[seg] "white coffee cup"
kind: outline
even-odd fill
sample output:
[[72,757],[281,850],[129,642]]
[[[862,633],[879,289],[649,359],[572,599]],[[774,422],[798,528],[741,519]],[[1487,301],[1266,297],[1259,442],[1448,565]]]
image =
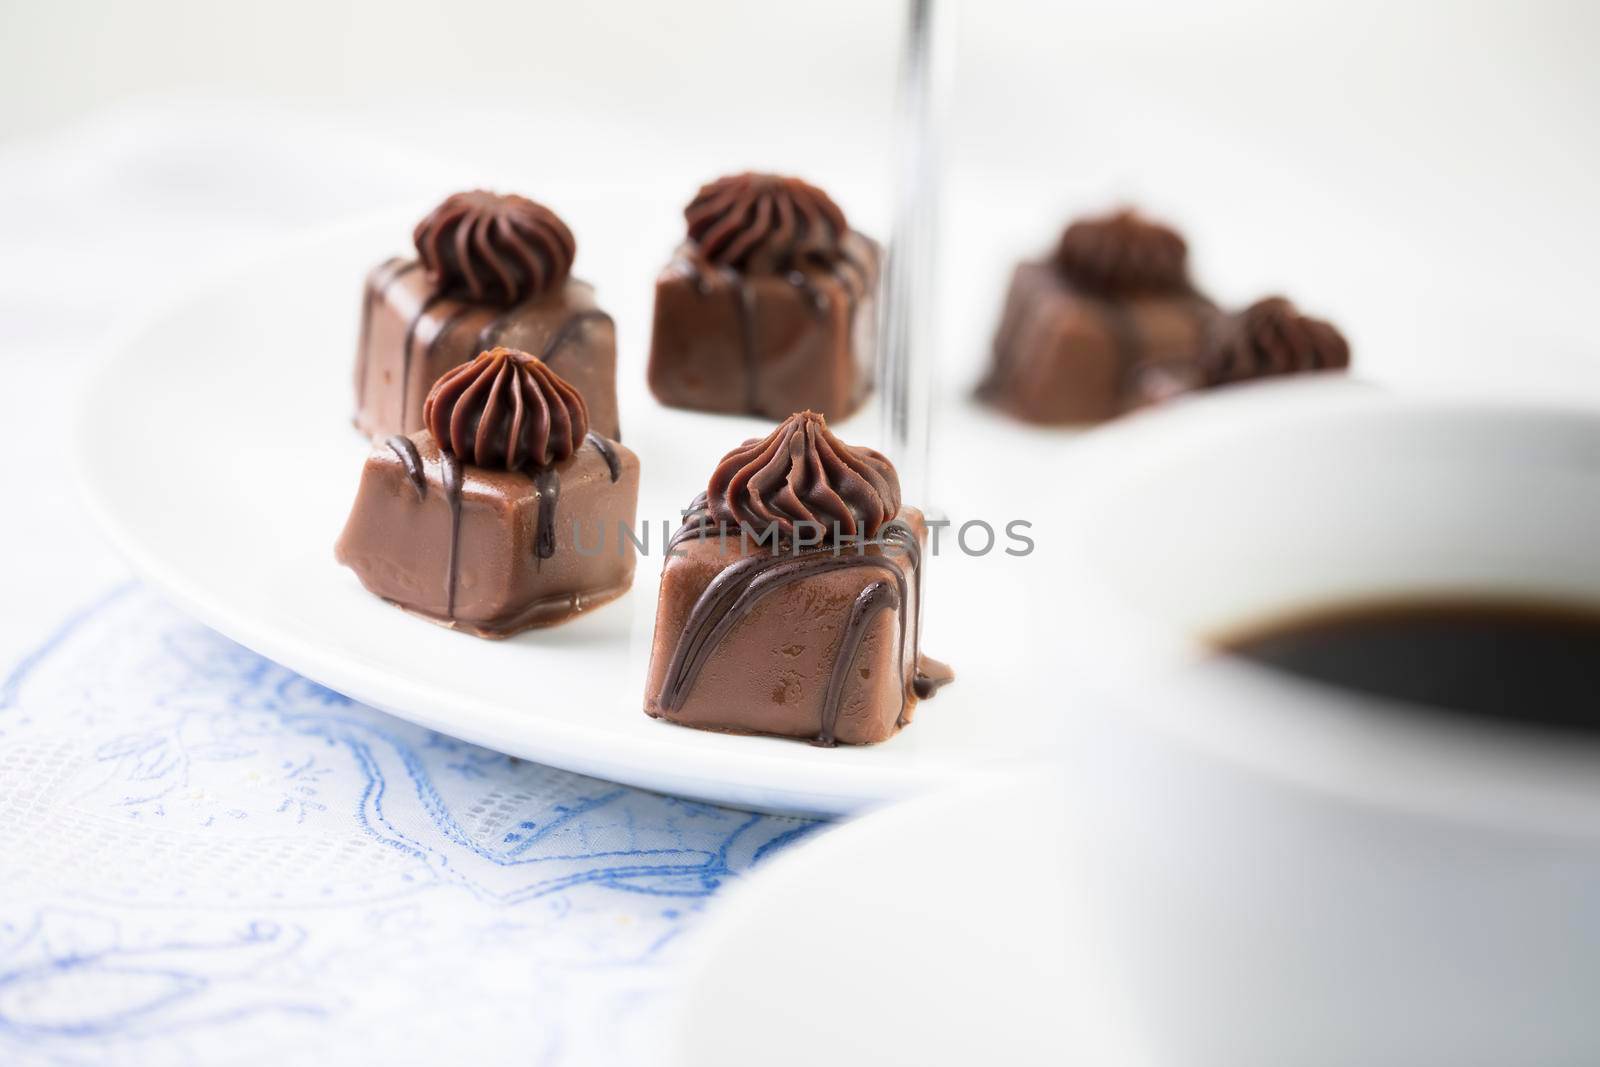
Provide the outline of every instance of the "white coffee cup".
[[1065,534],[1062,649],[1074,951],[1090,975],[1118,1045],[1157,1065],[1238,1067],[1600,1064],[1600,734],[1553,736],[1523,727],[1424,713],[1219,657],[1210,636],[1286,613],[1376,598],[1491,596],[1600,606],[1600,413],[1391,394],[1351,383],[1311,382],[1238,388],[1100,433],[1058,482],[1075,515]]

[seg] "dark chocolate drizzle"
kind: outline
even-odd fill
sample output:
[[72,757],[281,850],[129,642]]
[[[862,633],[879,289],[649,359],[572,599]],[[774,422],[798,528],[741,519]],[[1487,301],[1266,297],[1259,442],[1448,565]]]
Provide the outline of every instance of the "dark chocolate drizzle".
[[[844,686],[871,623],[879,611],[900,609],[900,596],[895,586],[880,580],[867,585],[855,600],[834,664],[824,702],[824,713],[820,731],[814,743],[823,747],[833,747],[837,744],[834,734],[837,718],[842,702]],[[903,647],[900,653],[903,671]],[[903,713],[897,720],[897,726],[903,717]]]
[[[670,662],[659,700],[663,707],[672,710],[680,707],[713,651],[735,624],[744,617],[765,594],[803,579],[836,570],[875,566],[889,572],[901,593],[901,620],[903,626],[905,573],[892,561],[881,556],[835,555],[812,551],[789,554],[749,556],[730,565],[716,576],[697,600]],[[824,708],[824,721],[836,713],[836,709]]]
[[415,444],[408,436],[396,434],[387,438],[385,443],[398,457],[408,478],[417,494],[419,501],[425,499],[427,488],[426,476],[422,460]]
[[438,327],[425,350],[424,359],[425,368],[433,366],[435,357],[438,347],[458,322],[474,310],[472,305],[461,305],[452,311]]
[[482,327],[476,339],[474,347],[478,353],[497,347],[506,327],[523,309],[523,305],[517,305],[500,314]]
[[[831,266],[831,273],[843,284],[847,297],[847,314],[853,323],[856,308],[859,302],[868,292],[875,269],[854,256],[848,249]],[[826,307],[818,307],[819,315],[825,312]],[[873,254],[876,261],[876,250]]]
[[[610,314],[598,309],[587,309],[573,313],[549,338],[538,357],[547,362],[566,344],[577,337],[586,324],[597,321],[612,321]],[[501,314],[483,327],[478,335],[475,347],[479,353],[497,346],[506,328],[523,310],[523,305],[518,305]]]
[[[448,451],[440,450],[440,468],[441,482],[450,515],[450,535],[446,568],[446,618],[453,618],[457,579],[463,469],[460,460]],[[426,472],[417,446],[407,435],[392,435],[384,442],[399,458],[408,479],[417,493],[419,502],[425,499],[427,490]]]
[[[568,343],[576,339],[590,322],[613,321],[609,314],[599,309],[587,309],[573,314],[552,334],[539,354],[539,358],[547,363]],[[508,310],[484,326],[477,336],[475,348],[478,353],[497,346],[506,328],[522,309],[520,305]]]
[[611,442],[594,431],[590,431],[587,435],[586,439],[602,457],[606,464],[610,475],[610,480],[613,484],[618,481],[621,471],[620,459]]
[[601,321],[612,322],[611,315],[598,309],[590,309],[573,313],[551,337],[540,354],[541,359],[548,362],[569,342],[577,338],[588,323]]
[[[398,279],[421,267],[420,261],[395,258],[382,265],[390,271],[369,285],[365,296],[358,353],[357,404],[364,400],[369,363],[370,319],[376,302]],[[404,429],[413,429],[407,418],[410,393],[410,378],[417,332],[425,316],[448,297],[435,294],[425,298],[408,323],[403,343],[399,425]],[[610,314],[598,309],[587,309],[570,315],[547,341],[539,356],[547,362],[568,343],[576,339],[588,322],[612,321]],[[503,312],[482,327],[477,336],[472,356],[494,347],[507,327],[525,308],[525,302]],[[431,362],[437,347],[456,324],[481,305],[466,304],[453,311],[439,327],[427,346],[425,360]]]
[[356,393],[358,406],[364,403],[370,358],[370,334],[372,313],[377,302],[400,277],[418,268],[420,264],[414,260],[407,261],[396,256],[381,264],[376,277],[371,278],[365,290],[358,346]]
[[533,474],[533,480],[539,495],[536,528],[535,555],[538,560],[551,558],[555,553],[555,520],[560,491],[560,476],[554,466],[537,469]]
[[440,450],[441,481],[450,513],[450,537],[447,561],[446,617],[453,619],[457,580],[463,472],[461,461],[449,451]]
[[[756,335],[756,295],[744,274],[732,267],[720,267],[715,270],[733,295],[736,318],[739,322],[745,370],[745,409],[759,414],[759,375],[760,353]],[[867,291],[871,274],[867,266],[846,250],[841,250],[839,256],[826,264],[829,275],[838,281],[846,296],[846,318],[853,330],[858,304]],[[792,262],[782,268],[781,274],[806,297],[815,318],[826,318],[831,305],[828,295],[819,288],[808,273]],[[687,259],[689,281],[699,296],[706,297],[716,290],[693,259]]]
[[707,493],[702,492],[691,503],[685,514],[683,522],[667,542],[667,550],[669,554],[686,541],[703,539],[710,531],[721,529],[710,516]]
[[[921,547],[913,531],[898,518],[885,525],[874,542],[885,549],[884,555],[841,554],[831,545],[746,557],[728,566],[709,583],[692,608],[666,670],[658,701],[668,711],[680,708],[712,654],[731,629],[768,593],[811,576],[841,569],[876,567],[886,572],[885,579],[871,583],[856,599],[837,653],[815,743],[824,746],[835,745],[834,731],[848,676],[872,618],[881,610],[896,609],[899,619],[899,645],[896,650],[902,702],[895,725],[904,725],[909,696],[925,698],[954,677],[946,666],[927,660],[927,672],[920,651]],[[691,505],[686,520],[669,542],[667,550],[714,529],[703,493]],[[911,590],[919,617],[913,632],[912,661],[916,672],[910,682],[904,677],[907,618],[907,566],[915,582]],[[720,535],[735,536],[725,526]]]
[[[537,561],[554,557],[556,549],[556,516],[561,488],[560,474],[555,466],[535,470],[532,475],[539,497],[536,523],[535,554]],[[612,484],[620,478],[621,462],[611,442],[591,430],[585,438],[606,463]]]
[[919,655],[913,686],[914,693],[920,699],[929,699],[941,688],[954,680],[954,672],[947,664]]
[[400,398],[400,414],[398,423],[404,431],[408,426],[409,385],[413,356],[415,334],[422,320],[432,308],[445,298],[437,295],[431,295],[421,303],[408,325],[403,344],[402,375]]
[[[922,605],[922,546],[908,526],[901,520],[893,520],[884,529],[882,537],[885,543],[908,557],[914,580],[914,596],[917,614],[914,623],[913,661],[914,667],[912,691],[918,699],[925,699],[934,695],[940,687],[953,681],[954,673],[948,665],[925,656],[920,651]],[[897,725],[904,726],[904,704]]]
[[745,406],[747,411],[759,411],[758,382],[759,354],[756,333],[756,300],[754,290],[742,276],[731,275],[734,287],[733,292],[740,324],[745,366]]

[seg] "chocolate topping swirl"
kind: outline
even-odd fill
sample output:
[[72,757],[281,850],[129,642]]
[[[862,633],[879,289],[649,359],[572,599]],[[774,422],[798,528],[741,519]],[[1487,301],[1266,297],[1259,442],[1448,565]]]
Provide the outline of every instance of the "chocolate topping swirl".
[[702,187],[684,211],[689,235],[709,262],[751,273],[783,272],[802,259],[830,263],[842,255],[842,242],[849,229],[844,214],[825,192],[797,178],[745,172],[720,179]]
[[1055,255],[1056,266],[1075,287],[1097,296],[1123,296],[1180,291],[1188,287],[1186,242],[1175,230],[1147,219],[1128,209],[1107,216],[1075,221],[1062,233]]
[[588,431],[588,411],[580,394],[539,359],[522,351],[500,347],[480,354],[475,359],[444,374],[434,384],[423,405],[423,421],[442,448],[468,463],[511,470],[548,467],[572,456],[582,444]]
[[1214,385],[1303,371],[1346,368],[1350,361],[1350,347],[1341,333],[1327,322],[1304,315],[1289,301],[1279,296],[1262,299],[1224,321],[1201,356],[1207,383]]
[[575,255],[575,239],[565,224],[549,209],[521,196],[497,194],[480,190],[451,195],[416,226],[413,236],[418,255],[436,292],[460,296],[478,303],[508,305],[558,286],[568,275]]
[[835,534],[871,538],[900,510],[900,489],[896,470],[886,457],[872,449],[851,447],[831,434],[822,416],[807,410],[790,416],[766,438],[747,442],[725,455],[712,474],[706,500],[712,519],[725,526],[742,526],[761,536],[770,524],[776,526],[783,537],[793,536],[797,522],[819,523],[829,539]]

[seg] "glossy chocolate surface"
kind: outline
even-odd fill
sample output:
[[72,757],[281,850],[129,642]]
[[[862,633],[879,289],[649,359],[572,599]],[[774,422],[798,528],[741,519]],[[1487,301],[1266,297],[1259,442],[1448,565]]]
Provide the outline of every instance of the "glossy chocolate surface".
[[[428,430],[380,441],[365,464],[356,500],[335,552],[339,562],[352,568],[369,591],[427,619],[483,637],[505,637],[524,629],[556,624],[614,599],[630,587],[636,563],[634,544],[619,535],[618,525],[635,528],[639,460],[623,446],[590,433],[576,453],[554,465],[525,472],[468,465],[439,447]],[[577,551],[575,536],[581,536],[588,552]]]
[[836,420],[855,412],[870,392],[876,337],[876,302],[880,254],[875,243],[850,229],[842,212],[822,191],[797,179],[742,173],[706,185],[685,210],[688,237],[658,279],[648,376],[651,392],[666,405],[712,412],[754,414],[777,419],[808,408]]
[[619,434],[615,383],[616,343],[614,322],[595,305],[593,286],[573,278],[511,306],[476,303],[436,293],[419,260],[396,258],[378,266],[367,278],[355,377],[356,423],[361,431],[376,439],[423,428],[422,405],[431,385],[443,374],[498,346],[522,350],[540,358],[583,396],[593,430],[615,441]]
[[1018,418],[1042,424],[1081,424],[1098,422],[1196,390],[1275,375],[1345,369],[1350,363],[1349,345],[1333,325],[1302,314],[1287,299],[1269,296],[1232,315],[1223,313],[1195,288],[1188,275],[1186,242],[1175,230],[1128,209],[1075,221],[1065,229],[1050,259],[1021,264],[1014,274],[994,341],[991,365],[976,391],[978,398]]
[[1088,292],[1073,285],[1053,261],[1022,263],[1015,271],[993,346],[993,361],[978,389],[980,399],[1022,420],[1046,424],[1095,423],[1170,396],[1174,383],[1198,378],[1199,357],[1218,313],[1210,301],[1193,290],[1111,296]]
[[821,745],[876,743],[887,739],[912,720],[918,703],[952,678],[949,668],[921,655],[918,636],[925,523],[916,508],[905,508],[862,548],[822,546],[797,552],[790,546],[767,547],[733,532],[722,538],[702,496],[676,536],[663,572],[645,706],[646,714],[684,725],[725,732],[770,734],[805,739]]

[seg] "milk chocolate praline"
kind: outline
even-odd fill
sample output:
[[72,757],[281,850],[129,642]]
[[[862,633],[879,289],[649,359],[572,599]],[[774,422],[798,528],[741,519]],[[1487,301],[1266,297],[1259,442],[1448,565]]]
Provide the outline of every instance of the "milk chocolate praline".
[[452,194],[417,224],[413,233],[416,257],[386,260],[369,274],[364,298],[355,377],[356,425],[373,438],[416,431],[423,425],[422,404],[431,384],[446,372],[495,347],[502,346],[538,355],[584,397],[594,429],[610,440],[619,438],[615,385],[615,328],[610,316],[596,306],[593,286],[570,276],[578,246],[569,228],[552,210],[524,197],[479,191]]
[[639,461],[625,447],[591,430],[589,414],[581,394],[540,360],[523,352],[498,347],[447,373],[431,389],[422,408],[427,427],[408,435],[393,435],[376,446],[366,462],[355,504],[335,552],[339,561],[352,568],[368,590],[422,617],[483,637],[504,637],[525,629],[556,624],[614,599],[629,588],[635,567],[634,542],[622,531],[634,529]]
[[807,739],[822,745],[877,743],[911,721],[919,702],[952,678],[949,668],[919,654],[919,620],[926,525],[919,510],[901,504],[898,478],[890,461],[876,451],[848,446],[829,431],[821,415],[808,411],[793,415],[766,438],[747,442],[724,456],[672,541],[663,572],[645,702],[646,714],[683,725],[726,732],[768,734]]
[[1194,286],[1189,277],[1186,241],[1174,230],[1128,209],[1108,215],[1075,221],[1064,230],[1051,256],[1016,267],[995,340],[991,365],[977,389],[978,398],[1011,415],[1031,422],[1060,425],[1094,423],[1201,389],[1268,376],[1348,367],[1349,345],[1332,325],[1301,314],[1284,298],[1266,298],[1233,315],[1222,312]]
[[743,172],[705,185],[685,209],[686,239],[657,281],[648,377],[651,390],[663,404],[712,412],[754,414],[779,419],[805,407],[837,420],[856,410],[870,392],[880,254],[875,243],[851,229],[841,208],[822,190],[796,178]]
[[976,391],[981,399],[1018,419],[1045,424],[1078,424],[1102,421],[1149,402],[1168,391],[1182,391],[1197,385],[1199,354],[1217,313],[1213,304],[1193,287],[1188,275],[1186,242],[1175,230],[1129,210],[1075,222],[1065,229],[1052,256],[1017,266],[994,343],[992,365]]

